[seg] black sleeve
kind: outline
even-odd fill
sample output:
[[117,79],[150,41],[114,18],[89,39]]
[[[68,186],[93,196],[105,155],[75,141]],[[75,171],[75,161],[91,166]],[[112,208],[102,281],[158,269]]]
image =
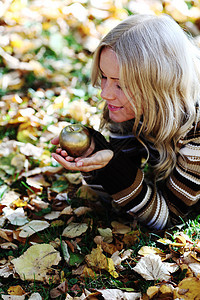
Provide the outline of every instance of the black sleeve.
[[87,127],[88,131],[89,129],[90,135],[94,140],[95,144],[95,148],[93,152],[94,153],[98,151],[106,149],[110,149],[113,150],[111,145],[101,133],[89,127]]

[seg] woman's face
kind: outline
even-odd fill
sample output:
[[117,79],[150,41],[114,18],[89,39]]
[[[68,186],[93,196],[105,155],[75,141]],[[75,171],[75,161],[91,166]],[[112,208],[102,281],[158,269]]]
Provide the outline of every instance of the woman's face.
[[107,103],[109,111],[109,118],[115,122],[123,122],[131,119],[135,117],[135,115],[129,101],[122,90],[119,83],[119,65],[117,57],[115,52],[111,48],[105,47],[102,51],[100,57],[100,69],[102,74],[101,85],[102,93],[101,91],[101,96]]

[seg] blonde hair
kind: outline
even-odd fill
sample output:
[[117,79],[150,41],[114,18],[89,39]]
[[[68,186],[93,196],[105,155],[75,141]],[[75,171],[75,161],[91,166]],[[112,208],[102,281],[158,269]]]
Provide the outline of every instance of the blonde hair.
[[[115,51],[118,59],[120,72],[120,84],[124,92],[128,98],[136,116],[133,129],[133,133],[139,138],[141,134],[145,138],[153,143],[160,155],[159,162],[155,167],[155,175],[157,179],[163,179],[169,176],[175,166],[179,140],[185,136],[197,120],[196,108],[199,104],[200,100],[200,52],[193,42],[173,19],[166,15],[155,16],[151,15],[135,15],[129,17],[114,28],[102,39],[94,54],[92,73],[92,85],[100,87],[101,73],[99,66],[100,55],[103,48],[108,47]],[[108,119],[107,107],[106,106],[104,114],[107,123]],[[142,117],[142,125],[139,125],[141,118],[141,111],[143,112]]]

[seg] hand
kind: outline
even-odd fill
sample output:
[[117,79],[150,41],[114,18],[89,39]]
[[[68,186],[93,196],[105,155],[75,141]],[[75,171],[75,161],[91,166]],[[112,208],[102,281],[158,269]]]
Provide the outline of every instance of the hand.
[[[114,154],[112,150],[102,150],[97,152],[89,157],[79,157],[72,160],[71,161],[71,157],[68,156],[64,157],[62,156],[58,153],[52,153],[52,157],[58,162],[65,168],[69,170],[75,171],[88,172],[105,167],[109,162],[112,158]],[[61,154],[63,150],[61,150]]]
[[[67,151],[60,148],[57,148],[56,151],[57,154],[59,154],[65,158],[65,160],[70,161],[75,161],[75,158],[71,156],[68,155]],[[92,137],[90,146],[87,150],[79,159],[85,157],[86,157],[93,153],[93,152],[95,148],[95,145],[94,140]],[[51,140],[51,142],[52,144],[57,145],[59,144],[59,137],[57,137]]]

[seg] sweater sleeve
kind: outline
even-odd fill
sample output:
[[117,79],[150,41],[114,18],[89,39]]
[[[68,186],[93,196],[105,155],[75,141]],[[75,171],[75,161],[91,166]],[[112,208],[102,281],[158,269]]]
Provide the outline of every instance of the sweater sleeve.
[[113,200],[113,205],[116,206],[126,212],[137,217],[139,221],[148,226],[157,229],[161,229],[165,227],[168,220],[169,212],[166,202],[163,196],[157,189],[155,185],[147,184],[145,180],[143,171],[135,165],[137,164],[129,158],[125,156],[123,152],[117,154],[119,155],[114,156],[108,165],[102,169],[98,171],[96,179],[111,196]]
[[171,175],[168,179],[164,191],[165,196],[172,215],[179,215],[183,217],[187,214],[191,207],[197,203],[200,198],[200,131],[196,133],[195,138],[191,139],[188,143],[181,148],[179,154],[177,158],[177,163]]
[[158,229],[162,229],[166,226],[170,219],[179,219],[179,216],[183,216],[187,213],[190,206],[197,203],[200,197],[200,131],[195,133],[195,135],[188,136],[188,140],[185,140],[177,156],[177,163],[170,177],[166,181],[159,185],[153,183],[147,184],[143,171],[138,167],[139,163],[134,158],[138,157],[128,156],[124,151],[117,151],[108,165],[101,169],[97,170],[94,177],[96,182],[101,185],[106,192],[112,197],[114,205],[120,208],[128,213],[137,217],[139,221],[152,228]]

